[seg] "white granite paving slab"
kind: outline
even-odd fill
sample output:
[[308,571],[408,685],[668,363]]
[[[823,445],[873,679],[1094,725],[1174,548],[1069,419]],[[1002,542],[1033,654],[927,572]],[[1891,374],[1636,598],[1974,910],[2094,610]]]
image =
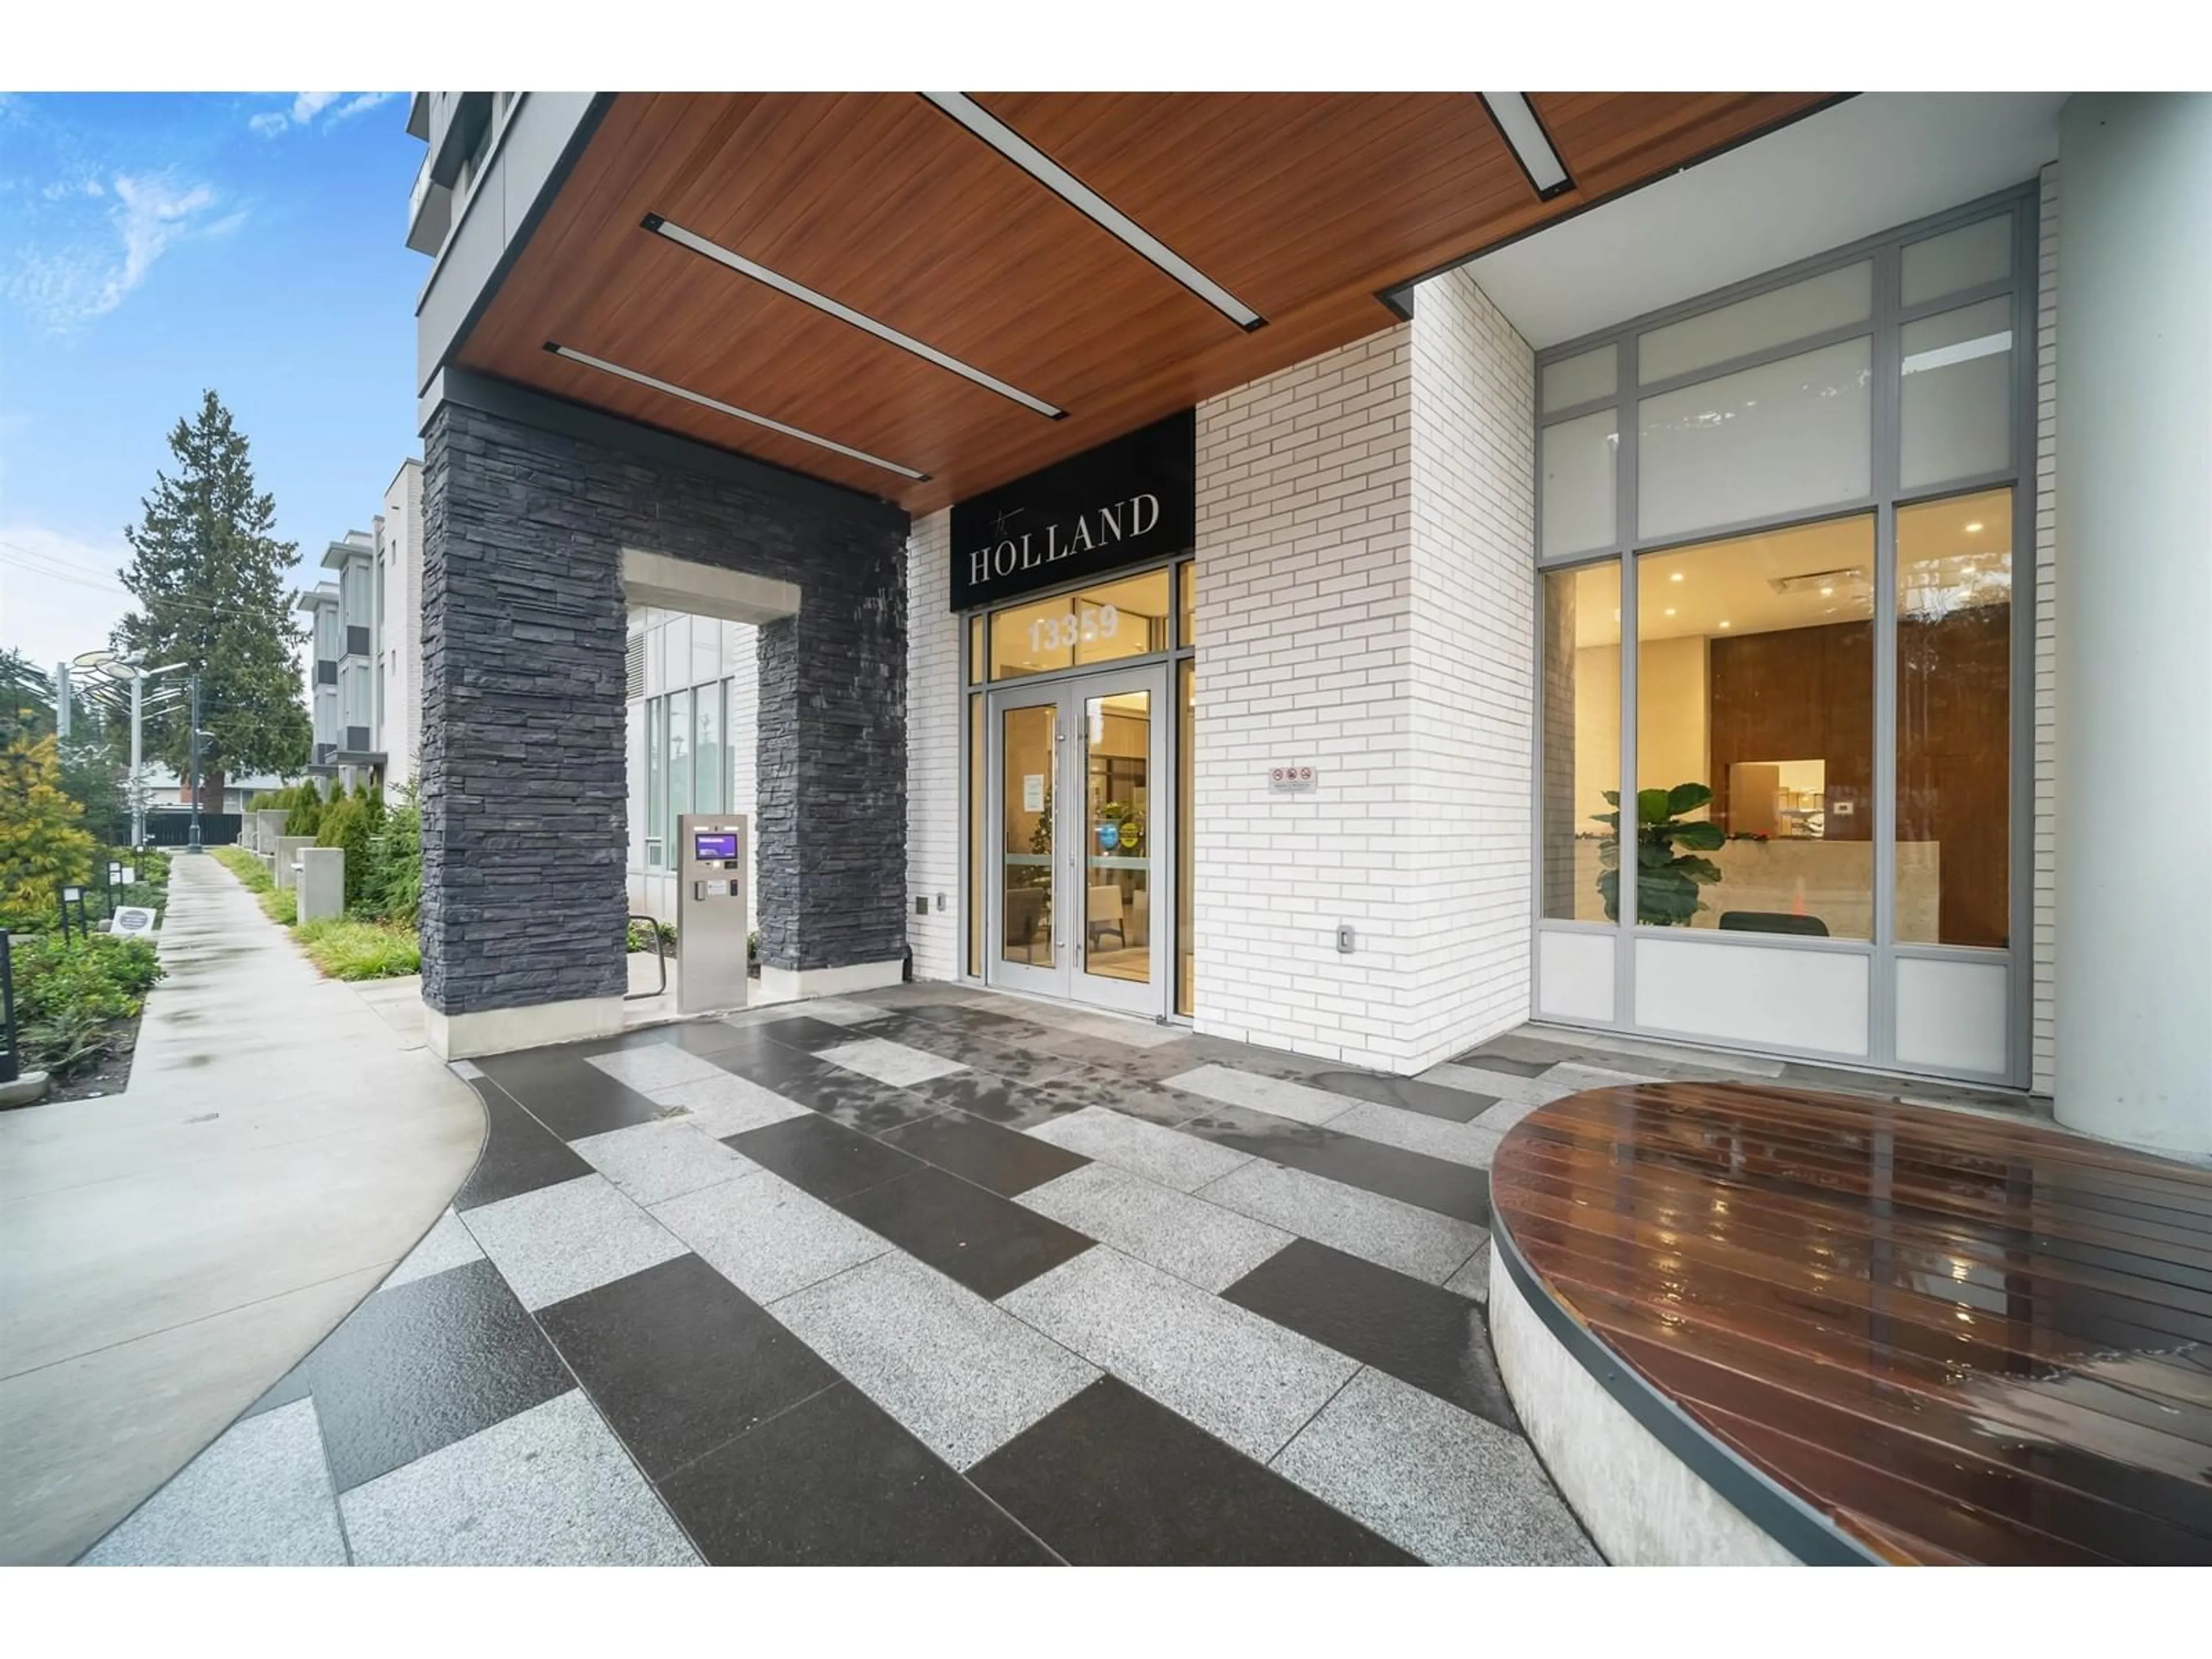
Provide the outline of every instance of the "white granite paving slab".
[[764,1304],[839,1273],[891,1249],[884,1239],[769,1170],[674,1198],[654,1206],[653,1214],[682,1241],[747,1295]]
[[1372,1368],[1362,1370],[1272,1462],[1275,1471],[1397,1544],[1435,1565],[1602,1565],[1601,1559],[1545,1475],[1532,1449],[1519,1436]]
[[1211,1292],[1223,1291],[1292,1241],[1291,1234],[1109,1164],[1093,1162],[1018,1195],[1014,1201]]
[[772,1304],[769,1311],[914,1435],[957,1468],[970,1467],[1096,1380],[1098,1370],[1001,1309],[902,1252],[889,1252],[849,1272]]
[[1471,1167],[1488,1169],[1504,1130],[1489,1125],[1486,1112],[1474,1121],[1463,1123],[1364,1100],[1330,1121],[1329,1129]]
[[1053,1119],[1024,1131],[1033,1137],[1182,1192],[1191,1192],[1253,1161],[1250,1155],[1103,1107],[1093,1106]]
[[526,1308],[539,1309],[684,1254],[684,1244],[602,1176],[597,1172],[471,1210],[464,1223]]
[[235,1424],[111,1532],[82,1559],[86,1565],[344,1565],[348,1557],[313,1401],[304,1398]]
[[482,1258],[483,1251],[452,1208],[448,1207],[424,1237],[380,1284],[378,1290],[388,1290]]
[[1309,1173],[1257,1161],[1201,1189],[1200,1197],[1255,1218],[1437,1285],[1449,1277],[1488,1237],[1480,1226]]
[[691,1547],[580,1389],[571,1390],[347,1492],[340,1501],[356,1563],[388,1565],[697,1565]]
[[818,1019],[825,1023],[844,1027],[864,1024],[890,1018],[891,1010],[856,1000],[832,997],[822,997],[793,1005],[792,1011],[795,1015]]
[[681,1109],[690,1123],[718,1139],[808,1114],[808,1108],[744,1078],[719,1069],[715,1077],[678,1086],[652,1091],[652,1097],[665,1106]]
[[1486,1306],[1489,1297],[1492,1247],[1486,1242],[1468,1261],[1465,1265],[1445,1281],[1445,1287]]
[[969,1069],[963,1062],[951,1060],[901,1043],[881,1038],[867,1038],[818,1050],[818,1058],[892,1085],[902,1087]]
[[1356,1362],[1281,1326],[1204,1291],[1163,1271],[1102,1245],[1066,1262],[1000,1298],[1000,1306],[1229,1443],[1262,1462],[1273,1456],[1354,1373]]
[[680,1194],[760,1172],[760,1166],[737,1152],[686,1117],[638,1125],[569,1142],[570,1147],[637,1204],[650,1206]]
[[628,1086],[657,1099],[659,1091],[707,1080],[723,1072],[713,1061],[670,1042],[655,1042],[587,1057],[586,1063]]
[[1207,1064],[1166,1079],[1164,1085],[1227,1103],[1268,1113],[1310,1125],[1328,1124],[1356,1103],[1354,1097],[1294,1082],[1243,1072],[1229,1066]]

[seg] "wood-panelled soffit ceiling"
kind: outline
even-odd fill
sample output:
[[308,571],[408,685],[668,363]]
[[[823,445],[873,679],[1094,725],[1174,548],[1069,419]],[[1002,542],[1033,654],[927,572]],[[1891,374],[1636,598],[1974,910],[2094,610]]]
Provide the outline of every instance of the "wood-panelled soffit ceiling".
[[1802,116],[1833,100],[1829,94],[1526,94],[1569,183],[1544,198],[1481,97],[1473,94],[618,94],[456,356],[464,366],[929,512],[1396,322],[1382,293]]

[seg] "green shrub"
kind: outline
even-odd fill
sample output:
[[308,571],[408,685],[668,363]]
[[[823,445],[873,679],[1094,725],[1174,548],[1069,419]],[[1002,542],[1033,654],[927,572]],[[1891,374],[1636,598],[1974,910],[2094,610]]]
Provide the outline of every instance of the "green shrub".
[[421,889],[421,816],[419,797],[411,783],[398,791],[398,800],[385,811],[381,825],[371,837],[359,908],[365,919],[381,920],[412,927],[418,918]]
[[342,848],[344,852],[343,902],[349,910],[359,905],[372,878],[372,841],[382,826],[383,805],[381,799],[363,790],[349,797],[343,797],[323,810],[316,841],[318,847]]
[[345,918],[325,918],[301,927],[297,934],[302,949],[317,967],[331,977],[346,981],[410,975],[420,971],[419,945],[413,930],[386,923]]
[[145,994],[163,974],[150,941],[97,935],[64,941],[55,933],[16,944],[12,959],[19,1031],[26,1066],[62,1077],[95,1063],[119,1042],[118,1024],[142,1012]]
[[[653,933],[635,920],[627,924],[626,937],[627,951],[633,952],[654,949]],[[664,951],[673,951],[678,934],[673,926],[665,922],[653,924]]]

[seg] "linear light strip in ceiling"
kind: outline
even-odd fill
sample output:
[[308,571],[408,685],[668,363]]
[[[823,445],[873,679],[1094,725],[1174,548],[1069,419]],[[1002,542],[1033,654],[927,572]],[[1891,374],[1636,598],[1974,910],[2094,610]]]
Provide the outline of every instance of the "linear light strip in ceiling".
[[656,378],[548,340],[544,349],[562,358],[636,383],[743,421],[915,481],[927,481],[930,475]]
[[642,228],[651,232],[998,393],[1053,420],[1065,418],[1066,411],[943,352],[655,214],[646,215]]
[[1265,319],[1118,210],[967,95],[957,92],[924,93],[921,95],[1097,223],[1184,285],[1249,332],[1265,325]]
[[1513,150],[1540,199],[1547,199],[1572,188],[1572,180],[1523,92],[1486,92],[1479,94],[1500,131]]

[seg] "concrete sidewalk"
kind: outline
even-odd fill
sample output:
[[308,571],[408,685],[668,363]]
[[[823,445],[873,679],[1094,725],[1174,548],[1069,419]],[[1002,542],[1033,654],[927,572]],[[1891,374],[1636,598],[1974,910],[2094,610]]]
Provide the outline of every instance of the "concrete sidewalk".
[[476,1095],[424,1048],[414,981],[356,988],[325,979],[213,859],[175,858],[160,952],[170,976],[151,994],[126,1093],[0,1114],[0,1564],[70,1562],[205,1445],[345,1316],[433,1223],[473,1165],[485,1133]]

